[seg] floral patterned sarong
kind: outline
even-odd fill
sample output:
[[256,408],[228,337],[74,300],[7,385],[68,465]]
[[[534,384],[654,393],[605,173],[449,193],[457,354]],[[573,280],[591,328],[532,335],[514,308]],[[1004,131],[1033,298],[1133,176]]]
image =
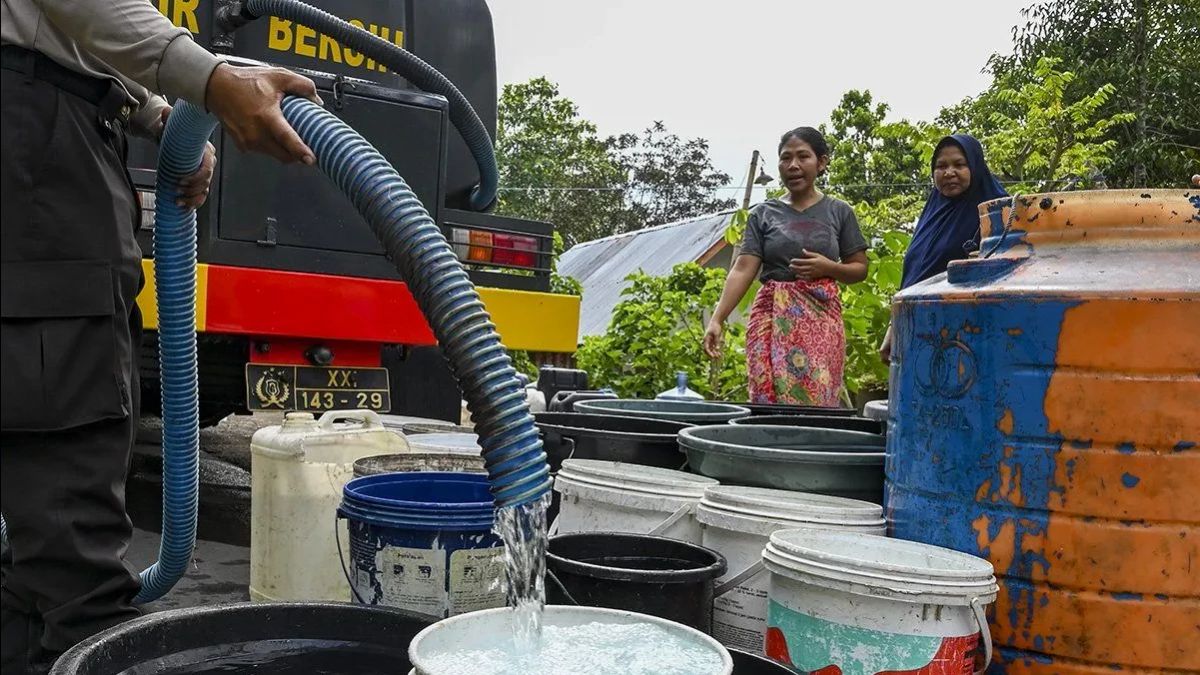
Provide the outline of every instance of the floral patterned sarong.
[[834,280],[826,278],[814,281],[766,281],[755,297],[748,323],[746,349],[751,402],[825,406],[837,406],[842,385],[845,359],[845,336],[838,285]]

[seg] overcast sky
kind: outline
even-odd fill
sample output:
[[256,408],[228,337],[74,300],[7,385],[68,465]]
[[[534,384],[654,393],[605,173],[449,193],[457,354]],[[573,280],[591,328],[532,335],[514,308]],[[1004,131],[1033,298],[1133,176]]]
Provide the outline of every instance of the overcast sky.
[[[582,115],[596,123],[603,135],[642,130],[657,119],[679,136],[708,138],[715,166],[732,176],[732,185],[743,185],[753,149],[767,154],[767,171],[774,176],[774,152],[779,135],[792,127],[822,123],[847,88],[867,89],[891,105],[893,118],[930,119],[941,107],[981,91],[990,80],[980,72],[991,52],[1010,52],[1012,26],[1020,20],[1019,10],[1031,0],[888,1],[838,0],[811,2],[796,0],[488,0],[494,17],[500,84],[519,82],[543,75],[558,83],[562,93],[577,103]],[[732,189],[721,194],[741,195]]]

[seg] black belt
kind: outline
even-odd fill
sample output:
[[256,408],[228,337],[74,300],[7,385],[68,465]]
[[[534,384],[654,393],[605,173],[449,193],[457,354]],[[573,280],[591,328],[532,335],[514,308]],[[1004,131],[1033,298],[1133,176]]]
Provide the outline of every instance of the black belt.
[[40,80],[97,106],[100,123],[111,129],[114,122],[126,126],[132,111],[126,91],[115,80],[88,76],[63,66],[41,53],[15,45],[3,45],[0,49],[0,65],[3,69],[22,73],[29,77]]

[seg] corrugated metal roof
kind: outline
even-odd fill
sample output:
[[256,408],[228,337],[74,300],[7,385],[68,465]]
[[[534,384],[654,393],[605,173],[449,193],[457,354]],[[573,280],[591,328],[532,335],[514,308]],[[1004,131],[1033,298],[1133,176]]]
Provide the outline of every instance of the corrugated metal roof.
[[584,336],[604,333],[613,310],[621,298],[620,293],[628,284],[626,277],[639,270],[655,276],[667,274],[676,264],[697,261],[716,243],[722,239],[733,212],[729,211],[608,237],[576,245],[562,254],[558,262],[559,274],[577,279],[583,286],[579,331],[580,341]]

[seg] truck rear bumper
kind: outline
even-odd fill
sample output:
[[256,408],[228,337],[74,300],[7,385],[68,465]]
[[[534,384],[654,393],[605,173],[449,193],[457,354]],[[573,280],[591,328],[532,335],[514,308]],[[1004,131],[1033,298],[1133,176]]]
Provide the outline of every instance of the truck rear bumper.
[[[204,264],[197,265],[197,330],[201,332],[269,338],[286,338],[427,346],[437,342],[405,283],[395,281]],[[580,298],[573,296],[485,287],[478,289],[504,343],[509,349],[568,353],[576,351]],[[138,299],[146,329],[157,329],[153,260],[142,260],[147,283]]]

